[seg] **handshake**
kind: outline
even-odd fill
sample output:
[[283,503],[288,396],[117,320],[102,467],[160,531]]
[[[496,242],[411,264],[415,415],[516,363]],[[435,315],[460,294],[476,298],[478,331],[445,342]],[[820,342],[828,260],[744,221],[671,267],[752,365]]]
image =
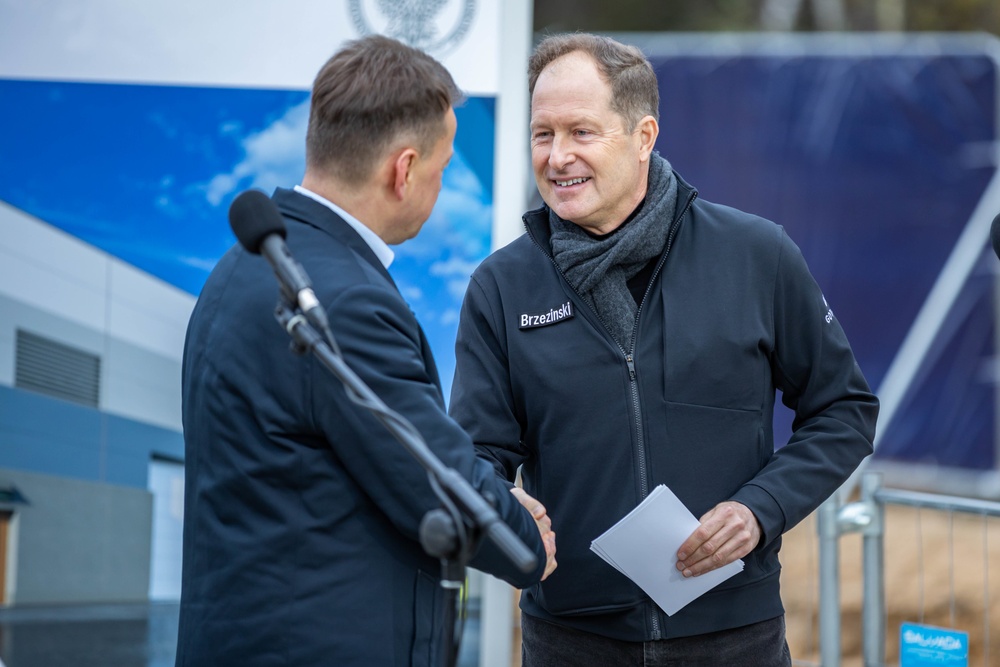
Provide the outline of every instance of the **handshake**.
[[523,506],[527,509],[534,519],[544,544],[546,555],[546,566],[542,577],[543,581],[557,568],[556,555],[555,533],[551,528],[551,521],[544,506],[520,487],[513,487],[511,492]]

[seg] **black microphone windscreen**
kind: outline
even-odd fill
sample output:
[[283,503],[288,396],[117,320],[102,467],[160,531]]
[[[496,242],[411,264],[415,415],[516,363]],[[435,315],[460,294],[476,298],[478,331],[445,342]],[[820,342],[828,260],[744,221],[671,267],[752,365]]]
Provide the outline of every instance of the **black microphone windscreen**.
[[992,222],[990,235],[994,251],[998,258],[1000,258],[1000,215],[997,215]]
[[272,234],[277,234],[283,238],[287,237],[284,220],[272,200],[260,190],[247,190],[236,197],[229,208],[229,219],[231,227],[240,244],[250,253],[259,255],[263,240]]

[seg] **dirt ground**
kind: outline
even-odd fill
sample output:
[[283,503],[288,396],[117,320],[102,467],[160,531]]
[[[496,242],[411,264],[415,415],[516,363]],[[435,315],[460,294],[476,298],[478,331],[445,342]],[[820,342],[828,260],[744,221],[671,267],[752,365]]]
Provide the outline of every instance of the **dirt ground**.
[[[899,665],[900,627],[903,622],[914,622],[967,632],[970,640],[969,666],[991,667],[1000,665],[1000,519],[895,506],[887,506],[884,551],[887,618],[885,643],[887,665]],[[814,515],[786,535],[781,552],[783,596],[789,646],[794,660],[818,664],[818,540]],[[862,554],[862,536],[853,534],[842,537],[840,550],[842,657],[842,667],[861,666]]]
[[[886,607],[886,665],[899,665],[900,625],[906,621],[968,632],[970,641],[969,667],[994,667],[1000,664],[1000,519],[891,506],[886,510],[886,531],[884,547]],[[781,552],[783,600],[786,608],[787,640],[796,665],[819,665],[818,604],[818,541],[815,514],[785,535]],[[841,667],[861,667],[862,547],[861,535],[853,534],[840,538],[841,618]],[[519,666],[519,620],[515,619],[514,667]]]

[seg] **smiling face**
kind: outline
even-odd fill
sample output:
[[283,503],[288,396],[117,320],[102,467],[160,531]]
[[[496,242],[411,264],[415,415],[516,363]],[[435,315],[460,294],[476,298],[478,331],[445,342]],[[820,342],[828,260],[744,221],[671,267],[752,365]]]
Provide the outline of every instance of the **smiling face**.
[[611,108],[611,89],[600,73],[593,59],[582,52],[576,51],[555,59],[540,73],[533,92],[531,106],[531,139],[532,161],[537,186],[544,201],[557,215],[594,233],[605,234],[617,228],[639,204],[646,193],[649,159],[658,129],[655,120],[649,116],[642,119],[631,132],[624,119]]

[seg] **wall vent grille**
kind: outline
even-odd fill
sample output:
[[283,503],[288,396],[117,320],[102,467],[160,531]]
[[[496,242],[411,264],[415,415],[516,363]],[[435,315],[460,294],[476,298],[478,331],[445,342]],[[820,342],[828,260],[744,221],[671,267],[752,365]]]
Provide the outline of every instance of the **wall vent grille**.
[[17,329],[16,348],[15,387],[36,392],[95,408],[99,407],[100,377],[100,357],[29,332]]

